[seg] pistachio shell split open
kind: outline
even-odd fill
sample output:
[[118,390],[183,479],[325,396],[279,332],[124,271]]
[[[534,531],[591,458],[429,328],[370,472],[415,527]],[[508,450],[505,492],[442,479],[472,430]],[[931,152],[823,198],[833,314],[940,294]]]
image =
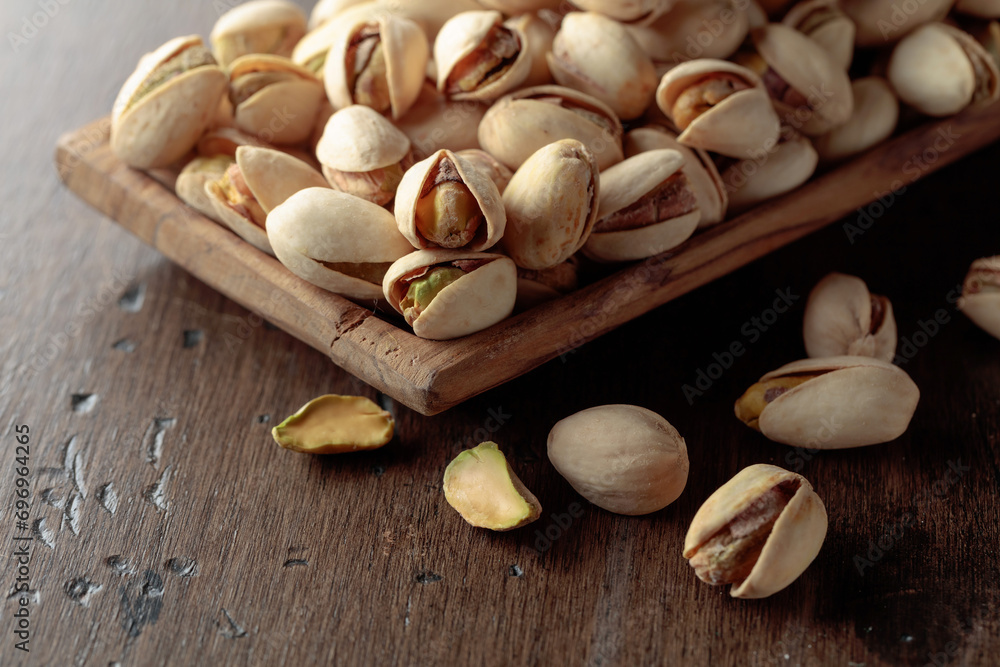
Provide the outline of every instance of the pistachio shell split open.
[[497,188],[498,192],[502,195],[513,176],[513,172],[490,154],[482,150],[476,149],[467,149],[455,152],[457,155],[468,163],[477,171],[491,179]]
[[519,85],[523,87],[529,87],[552,84],[554,80],[548,66],[546,54],[551,51],[556,32],[552,24],[533,13],[524,13],[511,17],[505,24],[523,34],[526,42],[527,48],[531,55],[531,69],[525,80]]
[[757,464],[744,469],[712,494],[698,510],[686,535],[683,554],[701,580],[712,585],[732,584],[730,595],[735,598],[752,599],[765,598],[787,587],[803,573],[819,553],[827,533],[828,519],[824,505],[807,480],[799,475],[771,465]]
[[782,23],[803,33],[823,48],[839,66],[846,70],[850,68],[854,55],[856,28],[853,22],[840,8],[837,0],[804,0],[795,5],[785,16]]
[[814,140],[814,144],[822,161],[829,162],[845,159],[865,151],[889,138],[895,130],[899,119],[899,103],[895,93],[886,81],[879,77],[867,77],[853,81],[854,110],[850,119],[847,123]]
[[808,356],[815,358],[850,355],[876,358],[889,363],[894,359],[897,341],[897,329],[891,303],[887,297],[870,293],[864,281],[856,277],[832,272],[818,283],[809,296],[804,317],[804,340]]
[[787,126],[782,128],[781,139],[768,153],[755,158],[736,162],[722,169],[721,177],[729,193],[729,206],[732,213],[741,213],[762,202],[789,192],[804,184],[814,174],[820,158],[811,141]]
[[290,56],[297,42],[306,34],[307,24],[305,13],[295,4],[286,0],[252,0],[234,7],[221,16],[215,25],[210,38],[216,57],[223,66],[227,67],[238,58],[252,54],[269,54],[286,57]]
[[298,452],[312,454],[334,454],[357,451],[366,451],[381,448],[392,440],[395,423],[392,415],[367,398],[354,396],[326,395],[310,401],[297,412],[272,429],[272,437],[283,448]]
[[736,0],[678,0],[667,13],[648,25],[627,25],[628,31],[655,63],[670,66],[683,62],[702,58],[725,59],[734,53],[747,36],[749,25],[746,3]]
[[235,60],[230,67],[230,97],[234,110],[234,126],[273,144],[298,144],[308,139],[312,133],[324,96],[322,84],[312,73],[283,57],[267,55],[248,55]]
[[495,442],[485,442],[472,449],[461,452],[446,468],[443,481],[443,489],[447,502],[472,526],[498,531],[514,530],[539,518],[542,509],[538,500],[524,485],[511,468],[505,457]]
[[444,24],[435,41],[433,51],[437,69],[437,82],[439,91],[456,100],[492,101],[520,85],[531,72],[531,53],[523,33],[514,25],[504,25],[502,13],[495,11],[471,11],[459,14]]
[[975,323],[994,337],[1000,339],[1000,255],[978,260],[974,262],[964,283],[963,294],[959,301],[959,308]]

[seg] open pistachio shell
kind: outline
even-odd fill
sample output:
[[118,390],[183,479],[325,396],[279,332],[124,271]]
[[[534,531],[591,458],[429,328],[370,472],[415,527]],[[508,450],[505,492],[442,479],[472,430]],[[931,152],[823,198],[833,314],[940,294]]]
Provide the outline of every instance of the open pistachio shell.
[[775,442],[813,449],[842,449],[888,442],[901,436],[908,428],[919,399],[919,390],[907,374],[897,366],[874,358],[843,356],[796,361],[765,375],[736,402],[736,413],[740,419]]
[[409,138],[418,159],[425,159],[441,148],[456,151],[479,148],[478,127],[488,108],[485,104],[472,101],[454,101],[439,93],[432,83],[425,80],[420,94],[415,103],[404,117],[396,121],[396,126]]
[[211,198],[207,194],[205,190],[206,183],[222,179],[225,173],[234,162],[236,158],[226,155],[216,155],[211,157],[197,157],[185,166],[177,178],[175,186],[175,191],[179,198],[187,204],[213,220],[222,223]]
[[290,56],[296,44],[306,33],[307,23],[305,13],[295,4],[286,0],[252,0],[233,8],[221,16],[214,26],[210,39],[216,57],[223,66],[228,66],[242,56],[253,54],[269,54],[286,57]]
[[230,67],[230,97],[234,107],[234,123],[237,128],[273,144],[296,144],[306,141],[312,133],[324,96],[322,84],[312,73],[283,57],[267,55],[248,55],[235,60]]
[[531,71],[531,53],[524,34],[516,27],[503,25],[503,16],[497,11],[463,12],[452,18],[443,26],[434,43],[433,52],[436,65],[438,90],[453,99],[489,102],[498,98],[523,83]]
[[327,395],[311,400],[297,412],[272,429],[272,436],[278,445],[288,450],[310,454],[334,454],[358,451],[369,451],[383,447],[391,441],[394,433],[395,421],[390,413],[382,409],[370,399],[358,396]]
[[399,233],[392,214],[377,205],[349,194],[323,188],[310,188],[296,193],[267,216],[267,229],[276,257],[295,275],[326,290],[356,299],[382,299],[381,281],[390,265],[414,249]]
[[533,13],[523,13],[508,20],[505,24],[523,34],[528,48],[531,54],[531,69],[526,79],[519,86],[529,87],[552,84],[554,80],[547,64],[546,55],[552,48],[556,32],[555,28],[548,22]]
[[468,149],[460,151],[456,151],[456,155],[463,159],[478,171],[492,180],[498,191],[502,195],[513,176],[513,172],[487,152],[477,149]]
[[141,169],[165,167],[180,159],[192,149],[213,120],[226,88],[227,80],[225,73],[215,61],[198,36],[175,38],[141,58],[137,68],[126,81],[118,95],[113,107],[110,143],[116,156],[130,166]]
[[315,31],[321,27],[330,24],[334,18],[346,11],[358,6],[373,6],[376,4],[371,0],[319,0],[315,5],[310,15],[308,26],[311,31]]
[[955,3],[954,10],[960,12],[981,18],[990,19],[1000,18],[1000,0],[959,0]]
[[819,282],[809,295],[804,318],[804,341],[808,356],[814,358],[850,355],[872,357],[888,362],[894,360],[897,341],[897,329],[891,303],[886,297],[871,294],[863,280],[856,277],[832,272]]
[[857,28],[856,45],[860,47],[876,47],[894,43],[922,25],[943,18],[954,3],[954,0],[925,0],[908,4],[904,8],[898,0],[840,0],[841,9],[852,19]]
[[414,21],[421,26],[427,35],[432,44],[436,37],[449,20],[460,14],[475,11],[481,11],[484,5],[474,0],[378,0],[374,4],[382,10]]
[[845,159],[863,152],[888,139],[894,132],[899,120],[899,102],[893,90],[885,80],[879,77],[868,77],[854,81],[852,85],[855,104],[851,119],[845,124],[814,140],[814,144],[822,161],[829,162]]
[[310,71],[322,81],[324,77],[324,72],[328,54],[334,42],[343,30],[343,24],[339,22],[327,22],[312,30],[299,41],[292,53],[291,60],[296,64]]
[[744,469],[712,494],[698,510],[686,535],[683,553],[702,579],[714,585],[732,583],[731,597],[753,599],[767,597],[787,587],[803,573],[819,553],[826,536],[828,520],[824,505],[807,480],[799,475],[772,465],[758,464]]
[[642,25],[648,25],[669,11],[674,4],[674,0],[574,0],[573,4],[583,10],[602,14],[620,23],[632,23]]
[[1000,256],[980,259],[973,263],[964,285],[963,294],[958,303],[959,309],[980,327],[994,337],[1000,339]]
[[749,29],[754,29],[766,26],[771,21],[761,4],[755,0],[750,0],[749,5],[747,9],[747,13]]
[[514,171],[538,150],[552,142],[562,139],[574,139],[584,144],[595,156],[602,170],[623,160],[621,123],[612,109],[596,98],[572,89],[559,86],[541,86],[520,90],[499,100],[487,111],[478,128],[478,136],[481,147]]
[[854,23],[840,8],[837,0],[804,0],[795,5],[786,15],[782,23],[803,33],[823,48],[839,66],[845,70],[849,69],[853,60],[856,30]]
[[394,309],[405,317],[418,337],[434,340],[448,340],[471,334],[489,327],[508,317],[513,310],[516,297],[517,269],[509,257],[493,254],[438,249],[416,251],[394,263],[384,277],[383,290],[386,299]]
[[631,35],[655,63],[674,65],[687,61],[703,58],[725,59],[734,53],[746,37],[749,30],[748,15],[745,5],[738,0],[678,0],[668,12],[647,26],[631,25],[627,26]]
[[779,141],[766,155],[737,162],[722,171],[721,176],[729,192],[730,210],[735,213],[743,212],[764,201],[795,190],[812,176],[818,165],[819,157],[812,143],[806,138],[786,126]]

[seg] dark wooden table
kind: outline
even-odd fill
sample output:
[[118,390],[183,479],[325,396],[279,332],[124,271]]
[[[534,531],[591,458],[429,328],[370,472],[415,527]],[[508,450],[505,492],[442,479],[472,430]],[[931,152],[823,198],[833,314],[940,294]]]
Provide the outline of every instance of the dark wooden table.
[[[393,405],[399,437],[379,452],[324,458],[296,455],[274,446],[269,428],[315,395],[337,393],[379,396],[308,347],[204,286],[62,189],[51,156],[58,136],[105,114],[139,55],[178,34],[207,33],[224,3],[17,2],[0,7],[8,45],[0,51],[3,120],[0,408],[0,542],[4,550],[0,665],[451,664],[990,665],[999,651],[1000,345],[955,310],[954,293],[973,259],[1000,252],[1000,208],[996,180],[1000,146],[994,145],[910,188],[872,216],[863,235],[849,235],[841,222],[603,337],[518,380],[432,419]],[[732,403],[760,374],[804,355],[800,332],[805,296],[832,269],[860,275],[894,303],[906,368],[923,392],[910,431],[890,445],[813,455],[769,442],[732,417]],[[820,556],[796,583],[768,600],[738,601],[696,580],[680,551],[688,523],[703,499],[741,468],[762,461],[798,470],[812,482],[829,509],[830,529]],[[664,511],[638,519],[612,515],[583,502],[545,459],[545,438],[554,422],[584,407],[615,402],[640,404],[666,416],[687,439],[692,473],[683,497]],[[443,469],[458,452],[484,439],[497,440],[544,505],[544,518],[519,532],[494,534],[472,529],[446,504],[440,486]],[[30,504],[26,532],[16,525],[16,427],[30,426]],[[690,405],[683,392],[736,341],[748,349]],[[30,619],[30,654],[15,649],[22,597]],[[18,596],[16,551],[29,544],[28,592]],[[770,312],[778,292],[793,295],[791,309],[776,318]]]

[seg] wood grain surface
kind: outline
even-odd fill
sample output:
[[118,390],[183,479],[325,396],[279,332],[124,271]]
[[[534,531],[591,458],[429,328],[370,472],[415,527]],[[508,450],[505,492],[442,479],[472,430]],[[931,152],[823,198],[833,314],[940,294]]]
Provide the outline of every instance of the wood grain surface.
[[[4,556],[0,625],[0,665],[273,665],[277,664],[528,665],[986,665],[1000,652],[998,553],[1000,538],[1000,342],[977,329],[954,308],[954,292],[974,258],[1000,252],[1000,203],[996,195],[997,144],[913,185],[909,178],[941,154],[916,153],[898,175],[905,188],[880,202],[437,417],[427,418],[383,398],[307,346],[196,280],[62,188],[51,155],[59,136],[105,114],[139,55],[178,34],[205,33],[226,4],[17,0],[0,4],[0,25],[19,36],[44,4],[55,12],[28,38],[0,49],[3,165],[0,241],[0,438],[0,541]],[[857,450],[812,454],[768,442],[732,417],[732,401],[763,373],[803,355],[801,326],[806,294],[832,269],[856,274],[893,301],[901,338],[901,361],[923,393],[910,431],[894,443]],[[764,462],[799,470],[815,486],[830,514],[830,530],[820,556],[793,586],[765,601],[738,601],[696,580],[680,553],[688,523],[702,500],[744,466]],[[665,415],[687,439],[692,472],[685,494],[666,510],[639,519],[611,515],[584,502],[545,458],[545,437],[555,421],[587,406],[617,402],[642,405]],[[497,441],[544,506],[543,519],[520,531],[491,535],[468,527],[443,500],[440,475],[454,454],[487,438]],[[335,458],[308,457],[281,450],[270,440],[269,428],[314,396],[328,392],[360,394],[381,400],[396,414],[398,437],[383,451]],[[29,572],[30,654],[16,650],[16,549],[31,534]],[[30,425],[29,528],[17,529],[15,426]],[[701,379],[704,390],[689,402],[683,389]],[[725,353],[738,341],[747,352],[730,360]]]

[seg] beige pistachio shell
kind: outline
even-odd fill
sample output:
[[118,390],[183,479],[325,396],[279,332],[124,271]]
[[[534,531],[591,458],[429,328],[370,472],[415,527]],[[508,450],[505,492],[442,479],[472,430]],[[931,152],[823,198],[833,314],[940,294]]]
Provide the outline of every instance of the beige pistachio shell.
[[604,102],[623,120],[634,119],[642,115],[653,99],[657,84],[656,71],[650,58],[623,25],[603,15],[592,12],[572,12],[565,17],[553,43],[553,50],[547,55],[550,71],[560,85],[579,90]]
[[489,9],[497,10],[508,16],[515,16],[545,10],[558,10],[563,0],[479,0],[479,4]]
[[224,67],[243,56],[253,54],[270,54],[286,57],[290,56],[297,42],[307,33],[307,22],[305,13],[295,4],[286,0],[251,0],[228,11],[220,17],[213,29],[210,39],[216,57]]
[[211,157],[197,157],[185,166],[177,178],[175,186],[175,191],[179,198],[190,206],[216,222],[222,223],[212,200],[206,192],[205,186],[208,182],[221,180],[226,171],[235,161],[234,157],[226,155],[216,155]]
[[209,131],[200,138],[197,144],[197,150],[199,155],[208,157],[220,155],[226,155],[235,159],[236,150],[241,146],[255,146],[265,148],[273,147],[271,145],[254,136],[232,127],[224,127]]
[[466,149],[455,153],[478,171],[492,180],[498,191],[502,195],[513,176],[513,172],[487,152],[477,149]]
[[954,3],[954,0],[925,0],[908,4],[905,10],[899,0],[839,0],[843,10],[854,22],[857,28],[856,45],[860,47],[879,47],[896,42],[923,24],[943,18]]
[[846,71],[853,61],[856,30],[854,23],[840,8],[837,0],[804,0],[795,5],[783,19],[782,23],[801,32],[814,41],[828,53],[834,61]]
[[460,14],[475,11],[481,11],[484,5],[474,0],[378,0],[375,4],[380,9],[414,21],[422,27],[427,35],[432,44],[447,21]]
[[795,190],[811,178],[818,166],[819,156],[812,143],[806,138],[787,128],[783,132],[782,140],[761,158],[741,161],[727,168],[721,176],[729,192],[730,210],[735,213],[743,212],[764,201]]
[[855,104],[851,119],[844,125],[814,140],[814,145],[823,162],[832,162],[848,158],[863,152],[881,143],[890,137],[894,132],[899,120],[899,102],[894,92],[887,82],[880,77],[867,77],[853,81],[852,85]]
[[734,598],[754,599],[767,597],[787,587],[804,572],[819,553],[828,528],[828,519],[824,505],[807,480],[799,475],[771,465],[757,464],[744,469],[712,494],[698,510],[686,535],[683,556],[692,559],[703,546],[741,516],[753,513],[765,495],[777,487],[794,488],[794,493],[778,516],[754,565],[744,580],[733,584],[730,593]]
[[327,22],[310,31],[297,44],[291,56],[291,60],[296,64],[307,69],[321,80],[323,80],[327,56],[336,39],[343,30],[343,25],[339,22]]
[[573,5],[585,11],[599,13],[621,23],[633,23],[641,25],[648,25],[669,11],[674,4],[674,0],[574,0]]
[[701,59],[680,64],[664,75],[655,96],[660,109],[673,121],[673,107],[682,93],[715,74],[735,76],[749,84],[751,88],[735,92],[694,119],[681,133],[678,139],[682,144],[741,159],[767,152],[779,139],[781,127],[779,119],[759,77],[747,68],[723,60]]
[[[295,275],[326,290],[356,299],[381,299],[382,293],[381,284],[343,273],[330,265],[374,265],[388,265],[411,252],[414,248],[399,233],[391,213],[372,203],[348,194],[325,188],[310,188],[296,193],[267,216],[267,228],[276,257]],[[379,272],[375,266],[365,272],[377,279]]]
[[308,26],[310,31],[314,31],[325,25],[329,24],[335,18],[346,11],[358,6],[373,6],[376,4],[371,0],[319,0],[315,5],[310,15]]
[[654,62],[672,66],[686,61],[704,58],[724,59],[735,53],[749,32],[748,12],[745,5],[739,0],[679,0],[669,11],[648,26],[631,25],[627,26],[628,31]]
[[504,248],[519,267],[535,270],[542,270],[564,262],[584,246],[596,222],[600,197],[600,179],[596,160],[591,152],[579,141],[568,139],[552,143],[538,150],[517,170],[503,195],[503,201],[507,215],[507,226],[504,237]]
[[818,358],[849,355],[871,357],[890,363],[894,359],[897,341],[897,329],[891,303],[887,298],[871,294],[863,280],[856,277],[838,273],[831,273],[818,283],[811,293],[806,306],[803,332],[806,351],[809,357]]
[[504,23],[524,35],[528,49],[531,55],[531,69],[525,80],[519,85],[523,87],[529,87],[552,84],[554,80],[548,66],[546,55],[552,48],[556,32],[555,28],[549,22],[542,19],[534,13],[525,13],[513,17]]
[[963,296],[959,299],[958,308],[976,324],[991,335],[1000,339],[1000,256],[980,259],[973,263],[964,285]]
[[425,81],[417,101],[404,117],[396,121],[396,125],[410,140],[417,158],[422,159],[428,157],[438,150],[445,149],[456,151],[479,148],[478,132],[479,124],[489,108],[484,104],[472,101],[454,101],[439,93],[432,83]]
[[[438,90],[459,101],[469,100],[487,102],[495,100],[523,83],[531,71],[531,52],[524,34],[516,26],[503,26],[503,17],[498,11],[470,11],[456,15],[445,23],[435,40],[433,50],[434,58],[437,68],[437,80]],[[491,76],[478,85],[465,92],[453,92],[449,89],[453,80],[459,73],[467,57],[475,58],[477,53],[481,53],[488,38],[498,26],[509,32],[515,44],[513,60],[498,77]]]
[[143,90],[155,81],[159,69],[187,50],[205,48],[200,37],[192,36],[173,39],[154,51],[142,57],[136,69],[125,82],[114,104],[110,139],[111,147],[116,156],[130,166],[141,169],[164,167],[174,163],[190,151],[212,122],[226,89],[227,79],[224,71],[216,65],[197,66],[169,79],[142,95]]
[[1000,18],[1000,1],[996,0],[958,0],[955,4],[955,10],[959,12],[986,19],[993,19]]
[[282,57],[267,55],[249,55],[237,59],[230,67],[231,96],[245,77],[265,76],[275,73],[286,75],[287,79],[264,86],[247,99],[234,107],[234,123],[237,128],[273,144],[296,144],[306,141],[312,133],[324,96],[322,85],[311,72]]
[[439,249],[415,251],[394,263],[387,273],[383,282],[383,292],[386,299],[399,313],[404,314],[399,302],[406,296],[405,278],[426,268],[460,262],[490,260],[443,288],[412,323],[414,333],[419,337],[432,340],[449,340],[481,331],[505,319],[512,313],[516,297],[517,272],[512,259],[501,255]]
[[747,10],[749,29],[754,29],[766,26],[770,21],[769,17],[759,1],[754,0],[750,0]]
[[354,105],[336,112],[329,120],[317,148],[317,157],[323,166],[346,172],[366,172],[397,164],[405,158],[410,150],[410,140],[387,119],[370,108],[362,105]]
[[559,86],[539,86],[518,91],[499,100],[487,111],[478,128],[478,139],[481,146],[508,167],[516,170],[536,151],[557,140],[574,139],[586,145],[596,158],[601,169],[605,169],[622,160],[622,124],[612,109],[596,98],[572,89]]

